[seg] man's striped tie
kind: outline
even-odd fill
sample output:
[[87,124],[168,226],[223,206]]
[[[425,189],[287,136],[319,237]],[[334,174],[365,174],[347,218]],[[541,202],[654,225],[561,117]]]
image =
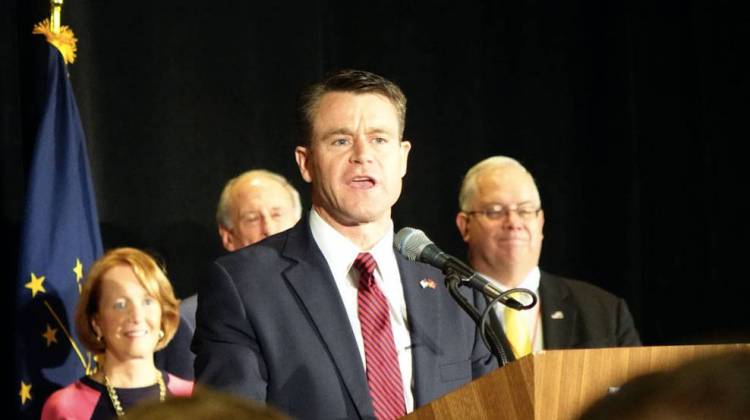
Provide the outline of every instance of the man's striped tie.
[[367,253],[360,253],[355,260],[353,265],[360,274],[358,297],[358,312],[364,344],[367,381],[374,408],[376,418],[380,420],[388,420],[397,418],[405,415],[405,406],[402,379],[390,321],[389,308],[388,302],[376,283],[373,275],[376,263],[371,254]]

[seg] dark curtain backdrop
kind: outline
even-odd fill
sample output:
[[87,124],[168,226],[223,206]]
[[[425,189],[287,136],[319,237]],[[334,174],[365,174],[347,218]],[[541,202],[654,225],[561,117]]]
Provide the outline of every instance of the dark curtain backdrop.
[[[667,1],[663,2],[616,0],[441,2],[428,1],[344,2],[161,1],[135,4],[103,0],[67,0],[62,22],[72,26],[79,40],[78,62],[69,67],[87,137],[105,248],[127,244],[148,249],[163,257],[179,297],[194,293],[203,265],[221,252],[212,214],[224,181],[246,169],[264,167],[287,175],[301,191],[307,208],[310,195],[293,161],[295,102],[301,88],[334,68],[364,68],[400,83],[409,98],[406,134],[414,143],[404,191],[393,213],[396,226],[420,227],[443,249],[462,257],[466,252],[454,225],[460,179],[469,166],[490,155],[505,154],[521,160],[537,178],[546,214],[545,239],[541,265],[544,269],[590,281],[627,299],[646,345],[748,340],[744,238],[748,236],[745,150],[748,93],[748,18],[723,0]],[[31,37],[31,25],[48,15],[46,1],[5,0],[2,12],[2,126],[2,191],[6,278],[6,308],[11,308],[16,254],[28,164],[36,125],[34,80],[43,70],[37,57],[42,41]]]

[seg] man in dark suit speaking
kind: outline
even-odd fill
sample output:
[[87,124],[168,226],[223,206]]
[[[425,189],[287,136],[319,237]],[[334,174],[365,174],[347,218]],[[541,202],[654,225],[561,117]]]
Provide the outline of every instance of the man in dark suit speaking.
[[461,186],[459,199],[460,211],[456,217],[456,224],[469,249],[469,261],[474,269],[496,282],[502,290],[518,287],[529,289],[537,293],[540,303],[528,311],[517,311],[497,305],[493,321],[497,331],[506,337],[512,346],[516,358],[544,349],[613,347],[640,345],[640,340],[626,303],[612,294],[590,284],[553,275],[540,270],[538,266],[543,236],[544,215],[538,190],[531,174],[517,161],[508,157],[496,156],[481,161],[468,171]]
[[[399,198],[411,144],[403,139],[406,99],[397,85],[374,74],[361,71],[341,71],[312,86],[303,97],[302,118],[305,136],[294,152],[303,179],[312,185],[312,209],[295,227],[215,261],[210,281],[201,282],[194,344],[197,382],[276,406],[291,415],[302,419],[397,418],[497,367],[468,318],[442,287],[442,275],[431,267],[406,260],[393,250],[393,226],[390,209]],[[468,291],[466,297],[481,307],[482,299]]]

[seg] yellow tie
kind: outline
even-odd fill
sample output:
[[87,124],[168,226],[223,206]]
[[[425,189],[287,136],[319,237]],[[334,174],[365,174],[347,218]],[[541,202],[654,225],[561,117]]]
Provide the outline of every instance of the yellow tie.
[[524,318],[524,314],[520,311],[515,310],[508,307],[504,307],[504,326],[506,335],[513,348],[515,357],[518,359],[532,352],[532,338],[527,323]]

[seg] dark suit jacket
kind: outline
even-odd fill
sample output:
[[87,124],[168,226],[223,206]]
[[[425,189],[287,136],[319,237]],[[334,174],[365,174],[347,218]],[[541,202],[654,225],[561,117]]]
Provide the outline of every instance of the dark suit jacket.
[[192,339],[193,335],[193,331],[187,323],[184,317],[181,316],[177,331],[166,347],[154,354],[154,360],[156,367],[184,379],[190,380],[194,380],[194,356],[190,349]]
[[181,320],[189,329],[192,334],[195,330],[195,319],[197,307],[197,294],[193,294],[184,299],[180,303],[180,310]]
[[[374,418],[364,368],[346,312],[329,268],[310,231],[306,216],[294,228],[214,261],[211,278],[201,283],[193,348],[197,356],[195,365],[197,382],[245,397],[269,403],[298,418],[315,419]],[[404,291],[412,342],[414,406],[420,406],[494,369],[496,365],[475,331],[475,325],[452,299],[442,284],[443,277],[437,270],[420,263],[410,262],[397,255]],[[419,281],[426,278],[434,279],[437,288],[422,288]],[[465,294],[471,302],[483,305],[483,300],[469,291]]]
[[[640,346],[641,343],[631,315],[624,300],[591,284],[554,275],[542,271],[539,288],[544,345],[544,349],[566,349]],[[503,341],[507,342],[501,327],[497,329],[498,321],[493,324],[501,335]]]

